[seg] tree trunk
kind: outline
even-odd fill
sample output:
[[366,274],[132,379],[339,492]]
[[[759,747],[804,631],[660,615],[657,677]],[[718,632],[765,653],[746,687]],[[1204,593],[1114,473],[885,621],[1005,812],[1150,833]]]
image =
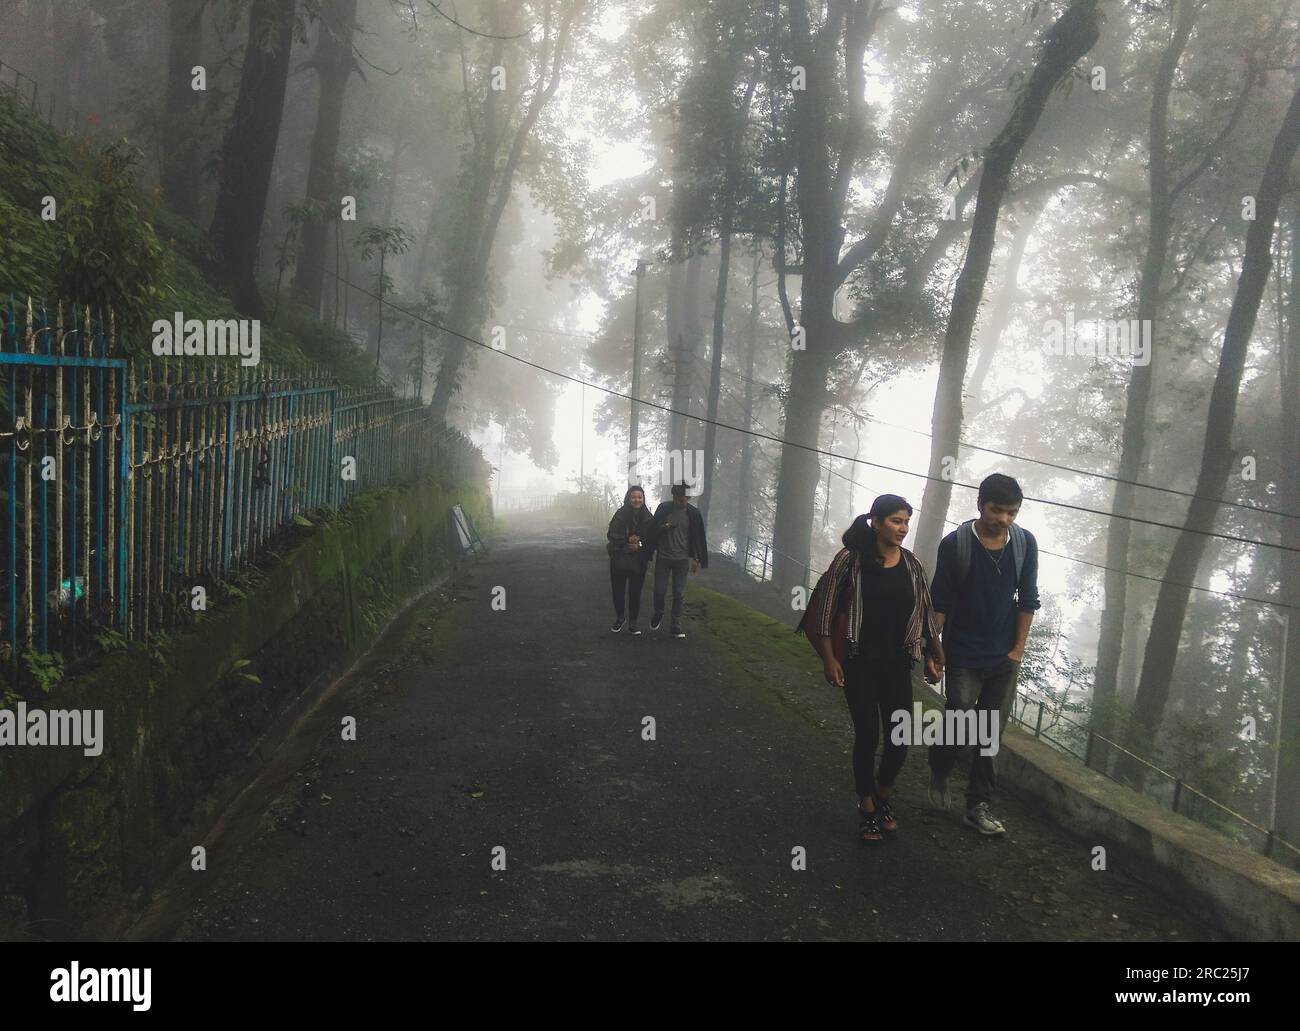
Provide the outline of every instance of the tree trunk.
[[192,69],[201,63],[203,0],[173,0],[169,17],[169,42],[166,96],[163,131],[163,150],[160,183],[165,203],[182,216],[196,223],[200,215],[200,153],[196,131],[201,111],[200,94],[192,88]]
[[338,218],[341,201],[335,190],[336,165],[347,84],[354,67],[352,44],[358,0],[330,0],[322,11],[316,49],[312,63],[317,72],[319,88],[316,122],[312,141],[305,197],[321,208],[321,219],[309,219],[302,226],[301,247],[292,288],[292,298],[318,314],[321,303],[327,230],[331,221]]
[[1129,748],[1140,755],[1149,752],[1166,706],[1190,591],[1186,585],[1194,581],[1218,508],[1218,500],[1226,489],[1230,468],[1236,456],[1230,443],[1239,390],[1252,331],[1272,264],[1271,243],[1289,165],[1300,141],[1300,89],[1293,96],[1271,152],[1256,195],[1256,219],[1250,223],[1240,277],[1225,330],[1220,362],[1211,394],[1202,457],[1195,492],[1184,527],[1177,538],[1157,598],[1135,701]]
[[[795,196],[801,222],[803,261],[798,324],[803,332],[803,348],[791,351],[790,382],[778,476],[772,546],[774,584],[784,593],[807,582],[815,501],[820,472],[817,450],[822,413],[828,402],[827,379],[838,343],[833,309],[838,259],[844,236],[842,223],[845,190],[860,144],[866,106],[861,100],[861,64],[870,27],[859,22],[871,13],[860,4],[832,7],[822,28],[813,31],[804,2],[790,3],[793,63],[805,69],[805,88],[795,92],[792,128],[796,169]],[[842,41],[849,96],[848,113],[839,147],[832,141],[835,108],[839,102],[836,72]],[[773,258],[783,285],[786,256],[779,246]],[[839,151],[839,165],[833,169],[830,155]]]
[[[1124,427],[1120,436],[1121,455],[1112,511],[1121,517],[1133,514],[1135,488],[1125,481],[1139,481],[1147,467],[1147,439],[1148,415],[1156,364],[1155,325],[1159,314],[1160,290],[1172,229],[1172,195],[1170,190],[1167,149],[1169,100],[1174,76],[1200,7],[1186,0],[1182,0],[1177,11],[1174,33],[1161,58],[1153,86],[1149,136],[1149,192],[1148,241],[1138,289],[1138,326],[1152,325],[1151,361],[1144,366],[1132,365],[1127,392]],[[1108,524],[1104,579],[1105,601],[1101,619],[1093,698],[1093,730],[1108,736],[1114,731],[1116,685],[1127,620],[1127,575],[1133,523],[1125,518],[1112,518]]]
[[720,259],[714,303],[709,391],[707,400],[704,448],[704,464],[701,495],[697,507],[707,519],[715,463],[716,427],[721,381],[726,297],[728,285],[731,247],[744,135],[748,122],[750,105],[758,82],[759,65],[756,59],[746,92],[735,117],[735,126],[730,138],[727,156],[720,235]]
[[725,216],[720,242],[719,266],[714,303],[708,394],[706,402],[706,422],[704,427],[703,464],[701,490],[697,505],[702,515],[707,518],[715,461],[716,435],[721,379],[726,295],[728,284],[732,238],[731,218],[729,210]]
[[[1248,603],[1242,604],[1233,637],[1239,644],[1233,650],[1220,710],[1217,715],[1225,737],[1230,741],[1240,737],[1240,711],[1250,677],[1250,657],[1253,650],[1264,656],[1269,654],[1270,619],[1271,611],[1264,607]],[[1253,597],[1267,597],[1276,569],[1271,561],[1263,561],[1257,554],[1253,560],[1254,564],[1243,593]]]
[[744,562],[743,550],[752,530],[754,508],[752,474],[755,441],[749,432],[753,427],[754,386],[753,382],[754,360],[757,347],[759,316],[759,274],[761,259],[761,248],[755,240],[753,268],[751,278],[751,300],[746,336],[744,411],[742,428],[747,432],[743,435],[737,488],[737,513],[735,521],[735,537],[740,561]]
[[377,329],[375,353],[376,353],[375,368],[376,373],[379,372],[382,353],[382,339],[383,333],[385,265],[386,252],[381,247],[376,309],[376,317]]
[[984,383],[993,365],[1001,337],[1005,331],[1017,295],[1019,273],[1028,242],[1045,208],[1044,204],[1032,204],[1022,215],[1013,234],[1004,272],[1004,280],[994,300],[976,364],[965,390],[974,407],[972,414],[983,409],[982,397]]
[[679,356],[678,383],[681,393],[679,402],[673,406],[686,414],[680,421],[682,436],[678,446],[684,451],[692,447],[697,436],[698,422],[689,416],[694,413],[696,369],[700,359],[702,291],[705,255],[694,255],[688,260],[685,273],[683,314],[684,334],[684,347]]
[[[557,89],[573,24],[586,9],[586,0],[574,0],[561,20],[555,40],[542,39],[537,81],[526,109],[511,138],[508,154],[494,185],[489,175],[480,177],[486,182],[472,184],[481,199],[469,213],[471,232],[462,240],[470,252],[455,288],[449,315],[450,327],[467,336],[476,335],[486,314],[486,278],[498,226],[513,189],[513,180],[539,117]],[[447,338],[431,403],[432,416],[445,423],[452,396],[459,391],[469,341],[458,338]],[[481,130],[481,149],[489,171],[496,168],[497,140],[504,142],[506,136],[496,122],[505,90],[488,90],[484,103],[485,123]],[[502,25],[502,5],[494,5],[497,25]],[[495,41],[495,55],[502,52],[500,39]]]
[[680,355],[684,342],[682,310],[683,305],[686,261],[676,261],[669,265],[665,297],[666,360],[674,380],[668,417],[667,436],[668,448],[681,447],[684,439],[684,416],[677,414],[679,410],[676,382],[680,372]]
[[296,0],[253,0],[239,92],[222,150],[216,210],[210,232],[218,250],[221,272],[229,285],[236,309],[258,319],[264,314],[254,272],[280,126],[289,65]]
[[[820,466],[816,452],[805,449],[818,447],[821,416],[827,404],[826,386],[829,362],[825,353],[812,352],[812,344],[802,356],[796,351],[786,408],[773,531],[773,578],[779,589],[787,593],[793,586],[806,584],[811,545],[813,506],[820,474]],[[807,327],[809,341],[820,326]]]
[[[1281,600],[1292,608],[1282,610],[1283,636],[1281,683],[1277,720],[1277,766],[1273,812],[1275,829],[1285,840],[1300,846],[1300,620],[1295,616],[1300,607],[1300,518],[1282,518],[1282,542],[1292,550],[1282,553]],[[1292,196],[1290,224],[1290,276],[1286,309],[1287,334],[1281,357],[1282,420],[1281,425],[1283,483],[1278,508],[1293,515],[1300,514],[1300,468],[1294,458],[1300,454],[1300,271],[1300,201]]]
[[[806,351],[794,350],[791,360],[791,391],[786,408],[786,444],[782,447],[777,486],[777,510],[773,530],[774,580],[783,591],[806,581],[819,466],[818,456],[807,448],[817,448],[820,418],[830,400],[825,377],[845,347],[845,327],[834,318],[833,298],[854,270],[866,265],[884,243],[906,192],[906,185],[946,102],[950,102],[961,64],[953,59],[937,63],[926,95],[897,157],[888,184],[865,235],[843,252],[846,199],[867,132],[864,68],[865,52],[879,18],[889,10],[882,1],[856,0],[828,5],[822,26],[814,29],[804,0],[790,0],[791,62],[805,69],[806,88],[795,93],[793,115],[788,131],[794,143],[795,193],[800,218],[803,263],[798,323],[805,332]],[[776,260],[779,293],[788,322],[794,321],[785,294],[784,222],[778,220]],[[784,176],[778,211],[784,211]],[[811,392],[796,397],[796,383]],[[842,59],[843,91],[836,72]]]
[[970,340],[991,261],[1000,207],[1019,151],[1032,134],[1054,88],[1099,37],[1098,0],[1076,0],[1046,34],[1036,65],[1018,97],[1008,122],[986,151],[966,256],[956,284],[946,333],[934,406],[929,474],[918,524],[916,552],[923,563],[933,564],[951,495],[951,481],[943,477],[945,456],[957,456],[962,422],[962,395],[969,355]]

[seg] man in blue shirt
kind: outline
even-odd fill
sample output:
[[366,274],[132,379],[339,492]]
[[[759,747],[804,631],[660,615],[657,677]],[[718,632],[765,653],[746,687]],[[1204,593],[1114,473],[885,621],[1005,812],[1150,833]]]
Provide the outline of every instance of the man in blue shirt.
[[[1004,730],[1015,697],[1018,674],[1034,612],[1040,607],[1037,585],[1038,550],[1034,536],[1014,523],[1024,497],[1016,479],[995,473],[981,482],[978,494],[979,518],[964,523],[941,540],[931,592],[946,659],[946,694],[948,710],[975,710],[977,720],[999,720],[999,734]],[[986,835],[1005,834],[1005,827],[989,812],[996,783],[995,756],[974,751],[963,822]],[[959,754],[973,742],[948,742],[930,747],[929,758],[931,770],[930,803],[945,810],[952,804],[947,781]]]

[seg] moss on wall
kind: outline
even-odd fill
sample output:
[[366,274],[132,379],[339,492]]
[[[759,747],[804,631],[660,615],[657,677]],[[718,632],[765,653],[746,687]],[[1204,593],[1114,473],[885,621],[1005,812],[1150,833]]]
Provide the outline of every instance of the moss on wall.
[[243,599],[206,615],[162,650],[137,647],[59,685],[40,707],[104,709],[103,753],[89,758],[78,748],[12,747],[0,750],[0,937],[66,938],[109,934],[197,844],[258,739],[285,712],[363,654],[400,604],[459,557],[448,531],[448,510],[460,503],[483,532],[491,519],[486,488],[425,482],[366,494],[299,542]]

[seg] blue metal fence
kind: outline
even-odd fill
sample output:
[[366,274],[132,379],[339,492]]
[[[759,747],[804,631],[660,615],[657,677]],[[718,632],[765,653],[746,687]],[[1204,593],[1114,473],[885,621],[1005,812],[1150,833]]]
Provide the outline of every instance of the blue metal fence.
[[109,627],[134,638],[176,623],[192,610],[196,587],[206,592],[251,566],[286,528],[315,511],[340,508],[359,491],[439,472],[458,473],[474,451],[467,439],[437,422],[426,405],[383,388],[357,390],[338,385],[324,369],[293,371],[189,359],[131,361],[115,356],[112,323],[79,308],[67,312],[11,302],[0,318],[0,430],[3,605],[0,609],[0,650],[6,655],[58,651],[69,657],[88,650],[92,636]]

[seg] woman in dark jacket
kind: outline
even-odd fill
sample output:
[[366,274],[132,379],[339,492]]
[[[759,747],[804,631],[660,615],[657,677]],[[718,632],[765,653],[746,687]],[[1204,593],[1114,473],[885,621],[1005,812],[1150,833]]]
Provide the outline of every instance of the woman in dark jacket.
[[[869,515],[860,515],[842,537],[844,546],[817,584],[800,625],[823,659],[826,681],[843,688],[855,729],[853,762],[860,817],[860,837],[873,843],[897,830],[897,820],[889,799],[906,756],[906,745],[892,741],[892,714],[901,710],[912,716],[911,669],[926,654],[926,679],[937,683],[943,670],[943,654],[923,566],[913,554],[900,546],[907,535],[912,508],[902,497],[885,494],[874,501]],[[872,770],[877,740],[883,727],[884,746],[877,774]]]
[[644,490],[639,486],[633,486],[628,489],[622,506],[612,515],[607,534],[611,580],[616,617],[610,628],[615,633],[623,630],[626,592],[630,634],[636,636],[642,634],[638,624],[641,591],[645,580],[654,524],[652,515],[646,506]]

